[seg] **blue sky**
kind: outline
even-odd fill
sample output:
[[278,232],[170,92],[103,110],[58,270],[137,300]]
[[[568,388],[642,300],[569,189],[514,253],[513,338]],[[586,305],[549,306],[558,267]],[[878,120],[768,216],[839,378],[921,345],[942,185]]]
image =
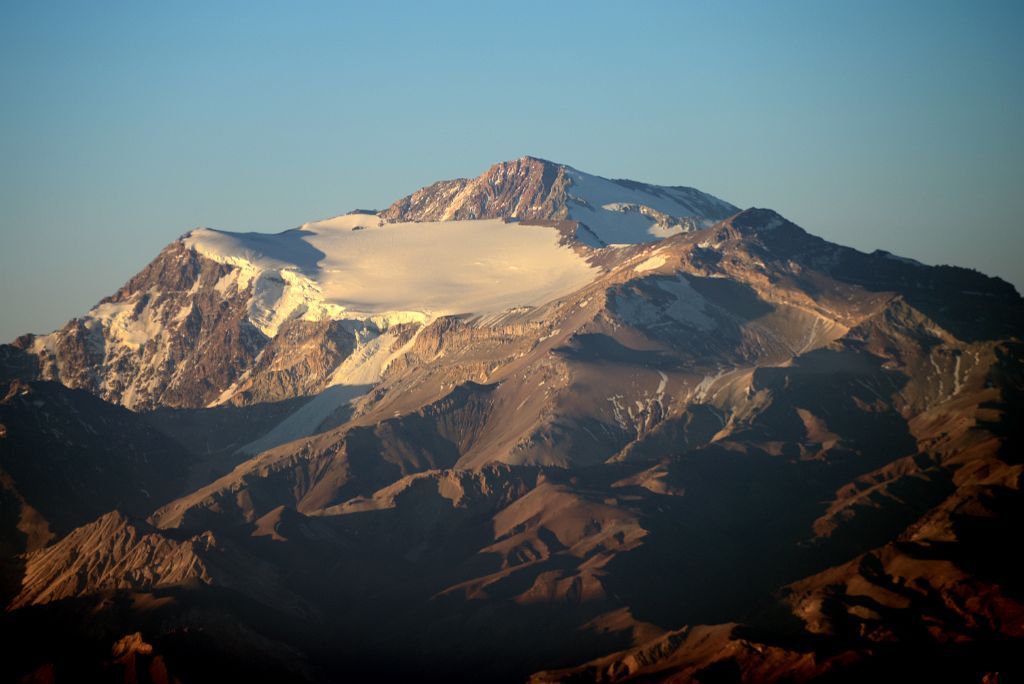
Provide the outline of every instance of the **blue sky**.
[[932,263],[954,263],[1003,277],[1024,290],[1024,2],[755,2],[548,2],[166,3],[0,2],[0,338],[52,330],[112,292],[177,236],[198,225],[240,230],[276,231],[355,208],[378,208],[436,179],[476,175],[496,161],[532,154],[605,176],[696,186],[739,205],[772,207],[818,236],[869,251],[877,247]]

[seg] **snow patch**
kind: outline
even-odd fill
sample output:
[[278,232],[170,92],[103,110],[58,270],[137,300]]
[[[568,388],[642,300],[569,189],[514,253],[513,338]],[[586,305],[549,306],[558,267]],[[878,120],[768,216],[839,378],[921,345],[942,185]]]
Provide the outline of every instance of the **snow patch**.
[[242,447],[239,451],[246,454],[257,454],[282,444],[314,434],[322,423],[335,411],[367,392],[369,388],[365,386],[336,385],[326,389],[289,416],[265,435]]
[[656,391],[656,395],[660,397],[663,395],[666,389],[668,380],[668,376],[664,372],[659,370],[658,373],[660,377],[659,384]]
[[398,336],[389,330],[381,333],[378,328],[371,323],[354,331],[356,338],[356,348],[335,370],[328,380],[326,389],[282,421],[265,435],[242,447],[239,451],[249,454],[255,454],[285,443],[315,434],[320,426],[335,412],[366,393],[376,384],[392,362],[409,351],[423,327],[398,349],[393,349]]
[[438,316],[458,314],[494,315],[518,306],[537,306],[584,287],[600,273],[575,251],[560,244],[561,237],[556,228],[513,224],[498,220],[380,224],[375,216],[345,215],[275,235],[234,233],[199,228],[184,239],[186,244],[210,259],[239,267],[238,288],[253,284],[254,292],[249,313],[254,324],[271,337],[281,325],[292,318],[369,320],[375,318],[422,322]]
[[705,313],[706,300],[683,278],[653,278],[649,280],[661,293],[652,293],[642,291],[616,296],[614,308],[619,317],[628,323],[651,329],[668,326],[674,322],[705,331],[713,329],[716,325],[715,321]]
[[636,266],[634,270],[637,272],[644,272],[657,269],[664,265],[667,259],[663,256],[657,255],[649,258],[640,264]]
[[138,349],[161,332],[162,324],[154,314],[153,307],[144,307],[137,318],[135,312],[138,295],[126,301],[101,303],[91,310],[85,320],[85,324],[91,331],[97,324],[104,329],[106,341]]
[[[606,244],[634,244],[668,237],[684,230],[682,225],[661,226],[655,219],[640,212],[645,207],[670,216],[692,218],[700,225],[710,224],[713,219],[725,216],[736,211],[735,207],[709,195],[692,190],[701,200],[699,207],[685,191],[668,187],[660,187],[657,194],[643,190],[641,186],[631,187],[603,178],[567,168],[567,173],[572,185],[567,189],[569,218],[583,223]],[[586,242],[587,235],[581,230],[579,237]],[[711,208],[713,216],[707,216],[707,208]]]

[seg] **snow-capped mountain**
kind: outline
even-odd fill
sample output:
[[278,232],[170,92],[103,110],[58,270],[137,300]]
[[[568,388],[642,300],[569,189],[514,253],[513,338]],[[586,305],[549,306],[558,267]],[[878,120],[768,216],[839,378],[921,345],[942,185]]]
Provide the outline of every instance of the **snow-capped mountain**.
[[[1024,635],[1016,556],[999,551],[1017,534],[1022,509],[1019,418],[1024,401],[1024,301],[1009,284],[973,271],[845,248],[819,239],[769,209],[740,209],[697,190],[606,179],[526,156],[493,166],[478,178],[435,182],[377,213],[348,213],[272,235],[196,229],[175,240],[122,289],[58,331],[0,346],[0,375],[7,388],[0,406],[0,499],[10,580],[5,586],[17,671],[107,672],[129,665],[179,679],[247,676],[294,681],[407,679],[425,671],[450,680],[473,680],[484,667],[494,681],[620,681],[673,678],[700,682],[739,671],[752,680],[879,675],[911,643],[915,672],[984,674],[1009,664]],[[55,624],[80,647],[31,646]]]
[[[701,226],[735,212],[734,206],[695,190],[607,180],[565,166],[526,157],[494,166],[478,178],[437,183],[399,201],[379,214],[350,214],[270,235],[195,229],[167,247],[157,259],[119,291],[54,334],[18,340],[14,346],[28,353],[39,377],[86,389],[129,408],[196,407],[227,402],[247,403],[311,395],[334,383],[365,384],[376,380],[392,351],[376,339],[399,326],[419,326],[440,316],[464,314],[489,321],[518,308],[535,307],[583,287],[601,272],[588,245],[646,242]],[[567,221],[528,227],[515,221]],[[358,347],[359,353],[346,369],[337,368]],[[285,361],[278,349],[284,344],[290,350]],[[258,361],[276,358],[272,368]]]

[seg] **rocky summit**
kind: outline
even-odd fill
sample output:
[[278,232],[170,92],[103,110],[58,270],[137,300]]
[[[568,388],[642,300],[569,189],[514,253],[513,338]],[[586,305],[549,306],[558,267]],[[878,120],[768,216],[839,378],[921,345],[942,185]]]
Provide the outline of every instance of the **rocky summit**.
[[478,177],[434,182],[378,212],[356,211],[270,235],[196,228],[173,242],[118,291],[50,335],[25,335],[0,347],[0,525],[5,679],[16,681],[276,681],[711,682],[1011,681],[1024,676],[1024,566],[1016,549],[1024,524],[1022,425],[1024,402],[1024,300],[1010,284],[975,271],[830,244],[769,209],[742,209],[693,188],[607,179],[535,157],[497,163]]

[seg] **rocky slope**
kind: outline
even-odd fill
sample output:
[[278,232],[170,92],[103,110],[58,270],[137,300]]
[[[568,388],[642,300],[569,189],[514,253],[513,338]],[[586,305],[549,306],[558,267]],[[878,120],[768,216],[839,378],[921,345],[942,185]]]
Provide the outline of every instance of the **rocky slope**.
[[[1024,301],[1007,283],[966,269],[927,266],[881,252],[866,254],[821,240],[768,209],[742,210],[694,190],[601,179],[562,165],[525,158],[496,165],[478,179],[437,182],[377,214],[350,214],[271,236],[196,230],[175,243],[118,293],[61,331],[1,348],[0,366],[8,377],[51,377],[146,413],[134,414],[90,396],[90,401],[122,422],[94,428],[100,441],[134,424],[180,438],[184,451],[165,495],[143,501],[128,495],[160,470],[102,477],[120,500],[74,511],[76,517],[10,560],[7,626],[29,643],[57,620],[68,642],[26,648],[8,667],[17,675],[107,668],[113,658],[196,682],[236,670],[286,680],[399,680],[424,675],[446,680],[555,681],[856,681],[865,677],[937,677],[948,668],[969,681],[1017,671],[1010,655],[1024,636],[1013,539],[1020,527]],[[40,428],[39,447],[54,463],[12,480],[20,497],[28,481],[61,502],[66,472],[101,459],[83,431],[67,433],[68,446],[84,448],[81,465],[54,457],[60,437]],[[3,418],[9,434],[53,423],[46,406],[25,400]]]

